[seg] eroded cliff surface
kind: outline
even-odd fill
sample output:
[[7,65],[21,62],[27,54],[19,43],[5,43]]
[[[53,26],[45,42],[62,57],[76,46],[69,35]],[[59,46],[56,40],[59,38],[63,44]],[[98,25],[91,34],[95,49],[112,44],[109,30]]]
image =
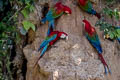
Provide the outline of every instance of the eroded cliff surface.
[[[103,38],[102,31],[101,33],[97,27],[96,30],[97,30],[103,49],[103,55],[106,61],[110,67],[112,71],[112,75],[105,75],[104,73],[104,69],[103,65],[99,59],[97,53],[94,49],[89,43],[86,39],[84,35],[82,21],[84,18],[84,17],[92,23],[93,27],[98,19],[95,16],[91,15],[88,14],[84,12],[77,6],[75,1],[73,0],[66,0],[62,2],[72,9],[72,14],[70,15],[64,15],[59,18],[55,23],[56,23],[56,28],[54,29],[58,30],[63,31],[67,33],[69,38],[67,41],[63,40],[59,40],[56,44],[53,44],[58,47],[51,47],[39,61],[38,63],[39,65],[40,66],[34,69],[33,68],[34,64],[38,58],[40,54],[40,52],[37,52],[39,46],[44,39],[45,39],[47,30],[48,28],[48,23],[40,25],[39,25],[41,17],[41,5],[42,5],[47,2],[48,2],[50,6],[51,6],[57,2],[54,0],[48,0],[42,1],[40,0],[36,5],[36,9],[35,13],[32,14],[31,20],[37,25],[37,29],[35,33],[35,38],[32,44],[27,45],[23,50],[24,52],[24,54],[28,62],[27,65],[27,69],[26,80],[120,80],[120,68],[119,70],[120,63],[119,65],[120,60],[119,56],[120,52],[120,47],[116,41],[114,42],[109,41],[104,39]],[[94,2],[97,3],[94,5],[97,10],[99,11],[100,9],[98,5],[95,5],[99,3],[98,0]]]

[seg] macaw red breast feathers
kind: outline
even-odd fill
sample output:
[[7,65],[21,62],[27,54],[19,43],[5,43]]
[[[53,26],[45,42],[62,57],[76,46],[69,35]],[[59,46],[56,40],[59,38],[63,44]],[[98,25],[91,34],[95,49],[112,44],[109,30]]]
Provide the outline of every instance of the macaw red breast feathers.
[[60,2],[59,2],[55,4],[55,8],[56,8],[58,13],[62,11],[67,12],[70,14],[72,13],[71,9],[67,6],[64,5]]
[[80,5],[85,6],[87,1],[89,0],[78,0]]
[[85,24],[85,31],[87,32],[91,35],[94,35],[92,34],[96,33],[95,28],[91,26],[91,25],[87,20],[83,20],[83,21]]

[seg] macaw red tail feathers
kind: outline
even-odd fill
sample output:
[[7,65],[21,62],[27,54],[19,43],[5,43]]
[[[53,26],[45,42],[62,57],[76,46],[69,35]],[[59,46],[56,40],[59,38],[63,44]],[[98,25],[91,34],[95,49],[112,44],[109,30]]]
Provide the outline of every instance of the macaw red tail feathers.
[[32,67],[35,68],[38,63],[38,62],[42,56],[40,56],[37,60],[34,66]]
[[[108,74],[108,72],[111,73],[111,71],[109,67],[105,61],[102,55],[103,54],[98,54],[100,59],[104,66],[105,70],[105,74]],[[107,73],[107,69],[108,67],[108,71]]]
[[95,16],[99,17],[97,18],[100,19],[101,17],[101,15],[100,14],[96,12]]

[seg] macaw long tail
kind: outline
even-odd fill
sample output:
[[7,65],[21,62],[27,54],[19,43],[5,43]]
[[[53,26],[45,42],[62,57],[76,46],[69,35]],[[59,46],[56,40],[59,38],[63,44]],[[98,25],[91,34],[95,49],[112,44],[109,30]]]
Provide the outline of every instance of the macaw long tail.
[[37,60],[34,66],[32,67],[35,68],[38,63],[38,62],[42,56],[40,56]]
[[42,57],[47,49],[49,45],[48,43],[43,49],[40,55],[40,56],[37,60],[33,68],[35,68],[38,62]]
[[[98,54],[102,63],[103,63],[105,69],[105,73],[106,75],[109,71],[110,74],[111,72],[111,71],[109,67],[105,61],[102,55],[103,54]],[[107,68],[108,68],[108,72],[107,72]]]
[[49,28],[48,29],[47,36],[53,31],[55,27],[54,22],[54,20],[51,20],[49,23]]
[[100,14],[96,12],[95,16],[99,17],[97,18],[100,19],[101,17],[101,15]]
[[48,28],[47,36],[49,36],[49,35],[53,30],[53,28],[51,27]]

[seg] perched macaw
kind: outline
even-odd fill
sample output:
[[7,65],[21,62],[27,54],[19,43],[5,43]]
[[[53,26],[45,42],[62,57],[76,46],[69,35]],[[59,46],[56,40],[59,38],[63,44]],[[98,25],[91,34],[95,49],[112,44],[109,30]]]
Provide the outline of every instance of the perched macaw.
[[43,47],[43,51],[42,49],[40,56],[37,61],[34,67],[35,67],[39,60],[44,54],[48,47],[49,46],[53,45],[55,42],[61,38],[64,39],[68,39],[68,35],[64,32],[54,31],[52,31],[45,39],[41,44],[39,48],[38,49],[39,52]]
[[97,51],[100,59],[104,66],[105,70],[105,74],[109,73],[107,71],[107,67],[108,69],[108,70],[111,74],[111,70],[109,68],[102,55],[102,51],[103,53],[100,41],[96,31],[94,27],[92,27],[90,23],[86,20],[83,20],[83,21],[85,25],[84,24],[85,28],[85,35],[88,40],[91,44]]
[[78,0],[79,2],[80,8],[87,12],[87,13],[92,14],[96,16],[100,19],[101,18],[100,14],[96,12],[93,8],[92,4],[90,0]]
[[55,26],[54,21],[54,20],[64,14],[64,13],[71,14],[71,9],[68,7],[64,5],[60,2],[59,2],[57,3],[56,3],[54,7],[50,8],[48,12],[45,17],[40,21],[43,23],[45,23],[47,20],[49,22],[49,26],[47,34],[47,35],[51,34],[49,33],[52,32]]

